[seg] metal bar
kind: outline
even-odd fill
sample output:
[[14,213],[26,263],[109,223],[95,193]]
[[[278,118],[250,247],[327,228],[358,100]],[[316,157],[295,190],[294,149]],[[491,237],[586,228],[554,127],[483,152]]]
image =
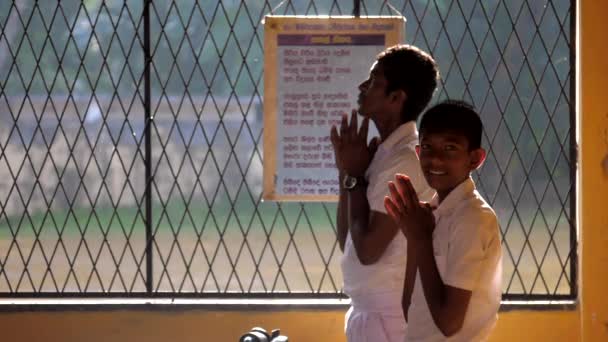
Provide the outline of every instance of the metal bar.
[[151,294],[153,286],[153,266],[152,243],[153,236],[152,229],[152,169],[151,126],[152,122],[151,111],[151,90],[150,69],[151,65],[150,46],[150,0],[144,0],[143,19],[144,17],[144,61],[145,65],[144,70],[144,107],[145,123],[144,127],[145,143],[145,177],[146,181],[145,192],[145,220],[146,242],[145,252],[146,254],[146,292]]
[[[56,292],[38,292],[34,293],[16,292],[14,293],[0,293],[0,298],[32,298],[47,299],[64,298],[103,299],[128,298],[182,298],[186,299],[191,298],[198,299],[196,298],[209,299],[213,298],[220,299],[347,299],[348,297],[343,293],[325,292],[321,293],[307,292],[270,292],[264,293],[254,292],[250,293],[190,292],[183,292],[179,293],[173,292],[109,292],[87,293],[62,293],[59,297]],[[577,299],[568,294],[525,294],[507,293],[502,295],[502,301],[551,301],[572,300]]]
[[578,294],[578,277],[577,273],[578,266],[577,233],[577,209],[577,197],[576,174],[579,162],[578,153],[578,145],[576,139],[576,114],[576,104],[577,100],[576,95],[576,60],[576,21],[577,16],[576,5],[576,0],[571,0],[570,5],[570,61],[570,106],[570,129],[569,133],[570,137],[570,177],[572,184],[570,190],[570,284],[571,294],[573,298],[577,298]]
[[357,18],[361,17],[360,16],[360,10],[361,0],[353,0],[353,16]]
[[55,292],[38,292],[30,293],[24,292],[4,293],[0,293],[0,299],[23,298],[55,299],[60,298],[106,299],[129,298],[195,298],[239,299],[346,299],[348,298],[344,293],[328,292],[317,293],[313,292],[267,292],[263,293],[257,292],[244,293],[236,292],[157,292],[82,292],[78,293],[74,292],[66,292],[59,295]]

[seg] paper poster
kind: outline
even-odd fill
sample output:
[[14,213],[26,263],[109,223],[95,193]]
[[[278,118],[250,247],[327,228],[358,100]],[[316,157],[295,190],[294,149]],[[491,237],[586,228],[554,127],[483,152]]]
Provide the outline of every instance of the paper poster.
[[339,188],[337,168],[329,135],[331,126],[340,123],[342,115],[356,108],[358,85],[368,77],[369,71],[378,53],[388,47],[403,41],[405,24],[404,17],[369,17],[361,18],[343,17],[319,18],[266,16],[265,20],[264,131],[264,199],[282,201],[337,201]]

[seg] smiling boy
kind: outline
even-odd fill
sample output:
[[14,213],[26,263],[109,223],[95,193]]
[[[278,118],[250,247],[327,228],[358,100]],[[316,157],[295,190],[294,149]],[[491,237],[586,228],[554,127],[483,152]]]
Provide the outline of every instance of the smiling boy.
[[390,197],[386,197],[384,203],[388,213],[400,228],[408,240],[406,273],[417,275],[406,278],[404,286],[403,311],[408,313],[408,327],[405,341],[486,341],[496,323],[501,296],[501,247],[498,223],[494,212],[477,191],[470,173],[478,168],[485,159],[486,153],[481,146],[482,123],[479,116],[471,106],[463,102],[447,101],[430,108],[424,115],[420,125],[420,143],[416,148],[424,177],[436,193],[430,203],[420,202],[407,175],[397,174],[395,182],[389,182]]

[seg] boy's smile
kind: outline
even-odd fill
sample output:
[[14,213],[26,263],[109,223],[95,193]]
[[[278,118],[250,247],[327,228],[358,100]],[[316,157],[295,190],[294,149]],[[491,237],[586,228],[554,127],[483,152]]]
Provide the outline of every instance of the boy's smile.
[[420,144],[416,149],[420,160],[420,164],[425,178],[430,186],[437,191],[440,202],[457,186],[469,177],[471,171],[475,170],[481,163],[486,153],[482,148],[469,151],[469,145],[467,139],[462,135],[449,132],[442,132],[440,133],[426,133],[421,135]]

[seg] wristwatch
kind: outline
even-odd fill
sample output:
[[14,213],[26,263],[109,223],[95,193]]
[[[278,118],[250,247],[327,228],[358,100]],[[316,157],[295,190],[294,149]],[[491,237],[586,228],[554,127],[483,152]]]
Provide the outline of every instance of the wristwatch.
[[351,176],[347,174],[345,174],[343,180],[343,188],[347,190],[347,191],[351,191],[355,189],[358,186],[363,186],[367,185],[367,182],[363,176]]

